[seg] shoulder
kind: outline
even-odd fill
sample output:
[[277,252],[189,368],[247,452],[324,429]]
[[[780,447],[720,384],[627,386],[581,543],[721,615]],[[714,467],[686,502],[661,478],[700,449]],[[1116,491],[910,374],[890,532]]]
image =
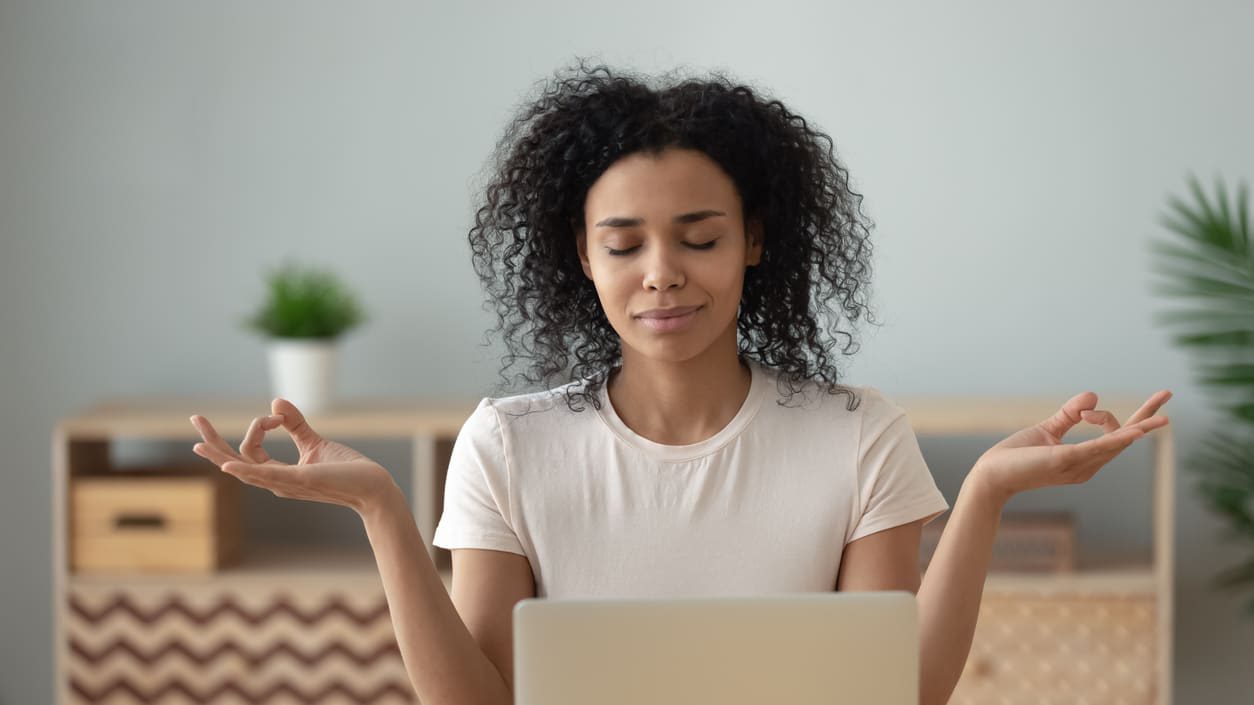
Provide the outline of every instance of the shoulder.
[[815,379],[806,379],[799,382],[789,380],[777,370],[754,363],[760,370],[764,388],[763,405],[795,418],[814,417],[829,421],[851,422],[866,416],[876,417],[896,412],[895,404],[874,385],[842,382],[830,387]]
[[575,426],[571,419],[596,415],[596,411],[590,408],[581,414],[568,409],[565,392],[572,385],[565,385],[553,389],[498,397],[483,397],[465,420],[455,440],[452,451],[453,459],[473,457],[481,467],[497,468],[502,473],[517,454],[533,447],[538,443],[543,447],[549,446],[556,437],[568,435]]
[[575,381],[550,389],[497,397],[483,397],[466,423],[478,430],[491,430],[501,433],[520,430],[536,430],[540,426],[563,426],[575,420],[597,414],[596,410],[580,398],[574,399],[575,408],[581,411],[572,410],[568,402],[569,394],[583,390],[584,381]]
[[862,411],[864,420],[878,421],[890,421],[905,415],[905,409],[901,406],[891,397],[875,386],[867,385],[862,388],[865,407]]
[[909,431],[910,425],[905,409],[891,397],[875,386],[868,385],[863,387],[863,404],[859,416],[861,436],[865,439],[872,439],[888,434],[901,434]]
[[768,389],[762,404],[770,415],[798,431],[819,428],[828,431],[841,428],[864,437],[874,436],[882,433],[905,415],[905,410],[891,397],[873,384],[842,383],[830,390],[814,380],[790,387],[786,381],[781,381],[776,373],[767,368],[766,375]]

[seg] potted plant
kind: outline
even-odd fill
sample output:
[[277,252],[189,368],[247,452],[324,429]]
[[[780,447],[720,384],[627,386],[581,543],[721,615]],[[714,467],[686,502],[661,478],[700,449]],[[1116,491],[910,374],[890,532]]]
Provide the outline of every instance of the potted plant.
[[351,292],[329,271],[288,263],[268,273],[268,298],[257,312],[245,320],[246,326],[268,337],[268,362],[274,396],[285,398],[308,414],[328,410],[334,397],[339,337],[367,319]]
[[[1162,257],[1157,272],[1173,279],[1172,285],[1156,287],[1154,292],[1199,301],[1195,308],[1160,313],[1156,321],[1182,327],[1172,342],[1194,349],[1199,363],[1196,369],[1199,383],[1210,392],[1227,419],[1205,438],[1198,452],[1182,464],[1197,478],[1197,489],[1210,509],[1225,519],[1230,529],[1227,539],[1243,543],[1249,550],[1246,559],[1214,577],[1215,587],[1254,589],[1254,245],[1251,241],[1248,187],[1243,182],[1232,205],[1220,180],[1212,204],[1194,177],[1189,177],[1192,205],[1172,196],[1169,201],[1171,212],[1160,221],[1167,229],[1182,237],[1179,243],[1154,242],[1150,247]],[[1254,598],[1246,605],[1254,615]]]

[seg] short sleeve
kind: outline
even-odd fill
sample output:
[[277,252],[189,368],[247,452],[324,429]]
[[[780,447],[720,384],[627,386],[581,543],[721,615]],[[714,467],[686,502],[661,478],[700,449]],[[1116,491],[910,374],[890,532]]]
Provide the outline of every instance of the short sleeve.
[[949,504],[939,490],[924,459],[915,434],[904,411],[884,397],[875,388],[870,388],[865,402],[870,406],[864,412],[858,459],[858,481],[860,498],[860,518],[855,521],[846,543],[877,532],[922,519],[930,522],[949,508]]
[[452,449],[444,489],[444,508],[432,539],[433,544],[445,549],[464,548],[492,549],[526,555],[512,525],[509,497],[509,474],[498,416],[489,399],[484,398],[460,429]]

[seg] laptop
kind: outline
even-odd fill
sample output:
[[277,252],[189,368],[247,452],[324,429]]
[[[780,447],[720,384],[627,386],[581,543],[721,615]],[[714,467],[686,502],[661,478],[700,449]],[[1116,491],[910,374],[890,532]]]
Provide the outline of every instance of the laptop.
[[622,599],[596,598],[524,599],[513,609],[514,687],[516,705],[834,705],[918,705],[918,667],[917,602],[913,593],[901,591],[803,593],[745,597]]

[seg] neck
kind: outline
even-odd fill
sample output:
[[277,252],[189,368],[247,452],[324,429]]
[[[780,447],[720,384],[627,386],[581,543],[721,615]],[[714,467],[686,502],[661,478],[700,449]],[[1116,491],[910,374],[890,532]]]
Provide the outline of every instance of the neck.
[[743,405],[749,392],[752,377],[750,369],[739,361],[733,338],[732,345],[713,346],[703,354],[689,360],[675,361],[651,359],[624,348],[622,366],[609,376],[607,392],[616,414],[635,433],[654,442],[670,445],[688,445],[710,438],[727,425]]

